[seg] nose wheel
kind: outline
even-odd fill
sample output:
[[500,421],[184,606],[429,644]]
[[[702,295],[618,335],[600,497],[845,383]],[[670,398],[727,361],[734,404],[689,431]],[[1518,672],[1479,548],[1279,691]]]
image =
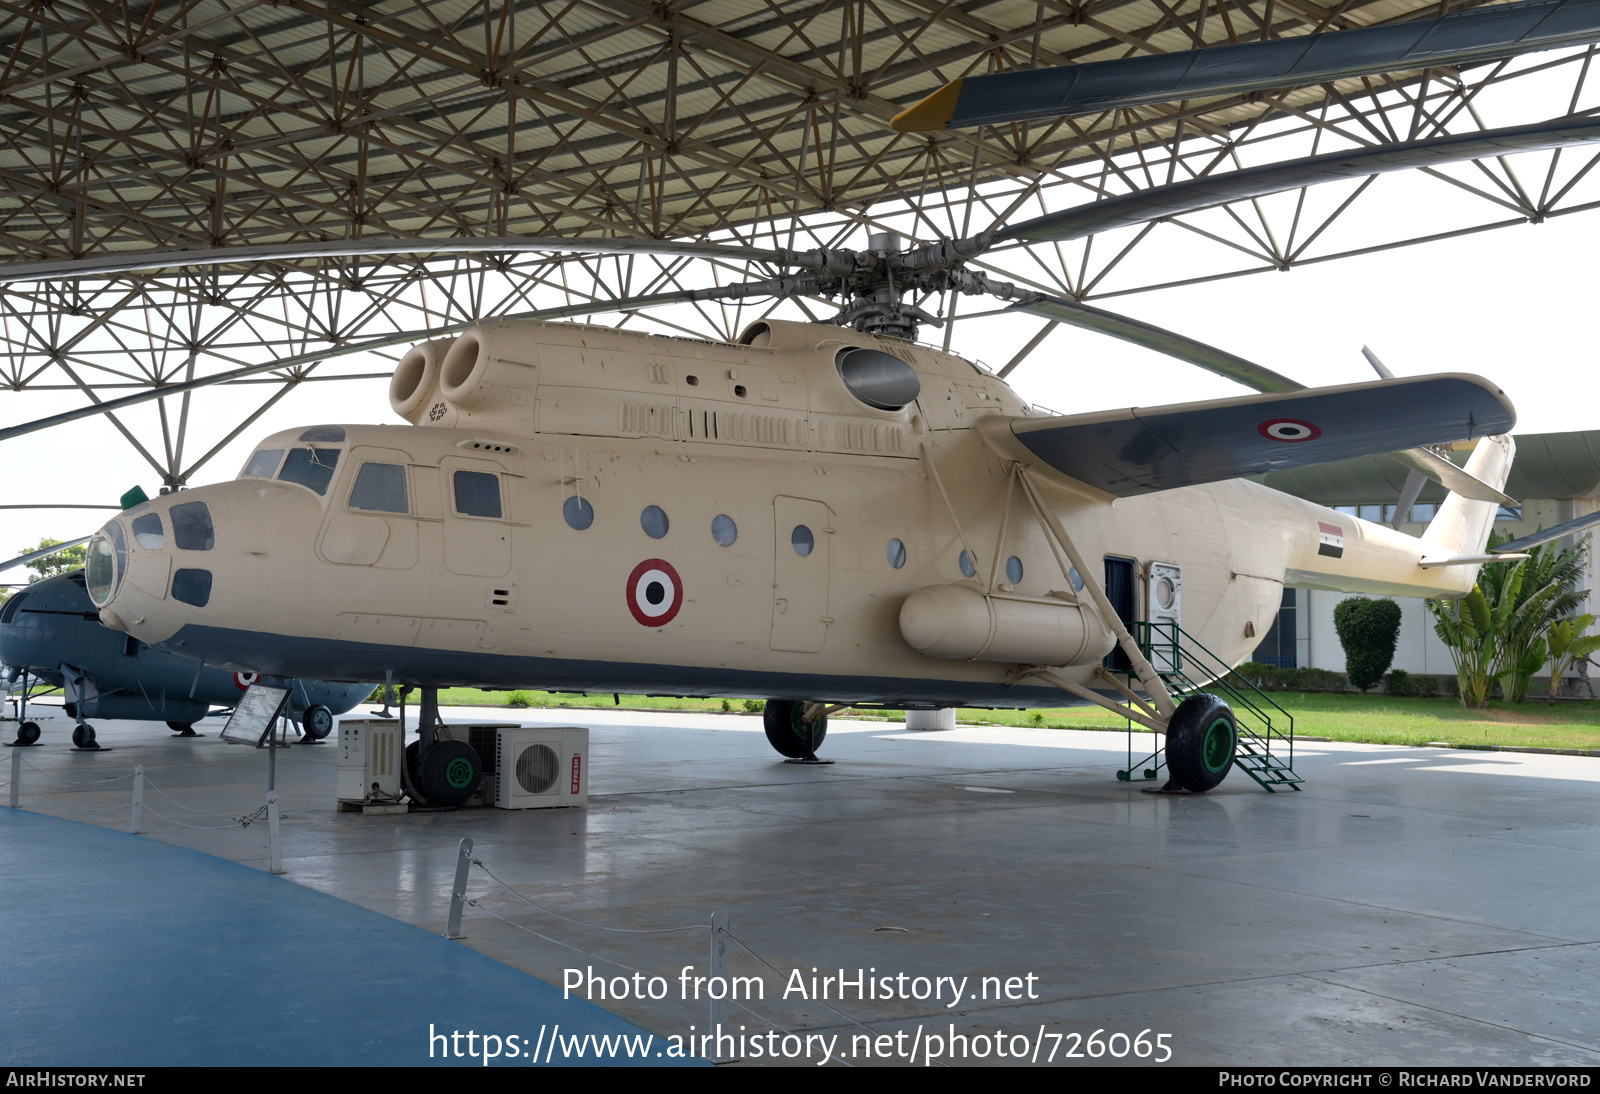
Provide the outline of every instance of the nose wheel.
[[37,744],[41,735],[41,727],[34,721],[23,721],[17,728],[16,738],[12,744],[16,746],[29,746]]
[[102,750],[97,741],[96,732],[93,727],[85,723],[81,723],[73,729],[71,736],[72,743],[76,749],[84,751],[95,751]]

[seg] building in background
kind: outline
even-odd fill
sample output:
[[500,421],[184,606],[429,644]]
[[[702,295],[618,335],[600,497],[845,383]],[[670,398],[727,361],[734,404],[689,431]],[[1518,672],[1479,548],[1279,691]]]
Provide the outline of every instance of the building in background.
[[[1505,492],[1522,503],[1518,508],[1501,507],[1496,531],[1516,537],[1600,510],[1600,430],[1570,432],[1516,436],[1517,454]],[[1407,469],[1386,457],[1368,457],[1257,477],[1265,485],[1373,522],[1393,524]],[[1345,672],[1345,658],[1333,622],[1334,607],[1352,594],[1318,589],[1286,589],[1278,618],[1254,653],[1254,661],[1285,667],[1310,667]],[[1419,598],[1393,597],[1402,609],[1402,624],[1393,668],[1412,673],[1453,676],[1455,670],[1448,651],[1434,633],[1432,616]],[[1410,513],[1397,525],[1401,531],[1420,537],[1446,494],[1441,486],[1429,482]],[[1588,552],[1586,589],[1595,590],[1600,579],[1596,551]],[[1465,463],[1466,446],[1450,455],[1458,463]],[[1600,601],[1591,595],[1589,611]],[[1558,542],[1563,546],[1572,544],[1570,536]]]

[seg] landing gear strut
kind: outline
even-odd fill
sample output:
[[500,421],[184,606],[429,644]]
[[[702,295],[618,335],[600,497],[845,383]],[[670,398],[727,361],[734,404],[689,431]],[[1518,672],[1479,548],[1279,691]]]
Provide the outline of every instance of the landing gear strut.
[[766,736],[773,748],[793,762],[812,763],[832,763],[818,759],[815,754],[825,738],[827,730],[826,707],[821,703],[810,703],[788,700],[769,700],[765,706],[763,719]]
[[422,804],[454,807],[464,805],[476,790],[482,778],[481,763],[476,751],[466,742],[437,738],[437,731],[442,724],[438,711],[436,688],[423,688],[418,721],[418,740],[407,745],[402,771],[404,788],[408,795]]

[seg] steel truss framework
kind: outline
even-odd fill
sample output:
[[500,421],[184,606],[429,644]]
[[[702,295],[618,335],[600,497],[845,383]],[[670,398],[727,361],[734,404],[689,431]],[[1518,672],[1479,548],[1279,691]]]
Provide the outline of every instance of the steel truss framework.
[[[1303,0],[1093,0],[1084,3],[909,0],[707,0],[679,4],[618,0],[380,2],[0,0],[0,250],[13,262],[135,250],[364,238],[544,236],[708,239],[790,247],[865,246],[868,231],[893,230],[919,241],[969,235],[1017,218],[1239,166],[1581,113],[1600,107],[1589,73],[1593,50],[1537,55],[1460,71],[1440,70],[935,136],[893,133],[886,119],[945,80],[975,72],[1177,50],[1440,14],[1441,4],[1396,0],[1326,7]],[[94,402],[278,362],[245,382],[263,384],[263,405],[243,421],[196,420],[191,391],[170,396],[136,425],[107,414],[169,488],[184,485],[277,401],[303,382],[379,373],[378,352],[479,318],[771,276],[774,271],[720,260],[554,255],[332,260],[10,285],[0,289],[0,384],[12,392],[77,390]],[[1085,301],[1276,269],[1579,211],[1600,202],[1590,157],[1569,150],[1427,170],[1433,197],[1400,227],[1381,215],[1390,181],[1370,179],[1257,200],[1066,244],[996,249],[974,265],[1012,281]],[[767,309],[757,302],[595,315],[596,320],[726,338]],[[936,299],[923,305],[958,320],[923,336],[962,349],[960,327],[991,312]],[[781,312],[825,319],[832,304],[801,299],[778,305]],[[34,416],[13,396],[4,426]]]

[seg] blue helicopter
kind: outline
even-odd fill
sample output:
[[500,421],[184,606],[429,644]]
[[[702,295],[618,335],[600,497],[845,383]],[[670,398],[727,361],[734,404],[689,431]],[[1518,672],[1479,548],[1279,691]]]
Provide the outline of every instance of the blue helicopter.
[[[71,742],[80,749],[97,749],[96,734],[88,718],[163,721],[180,736],[197,737],[192,725],[215,708],[231,708],[257,676],[227,671],[172,654],[100,625],[99,614],[86,592],[84,573],[80,569],[44,579],[17,591],[0,608],[0,681],[15,692],[20,681],[18,745],[37,743],[41,733],[38,723],[26,720],[26,700],[36,682],[63,688],[65,713],[76,722]],[[335,716],[355,707],[372,692],[373,685],[264,678],[266,682],[290,688],[288,714],[311,740],[320,740],[332,730]]]

